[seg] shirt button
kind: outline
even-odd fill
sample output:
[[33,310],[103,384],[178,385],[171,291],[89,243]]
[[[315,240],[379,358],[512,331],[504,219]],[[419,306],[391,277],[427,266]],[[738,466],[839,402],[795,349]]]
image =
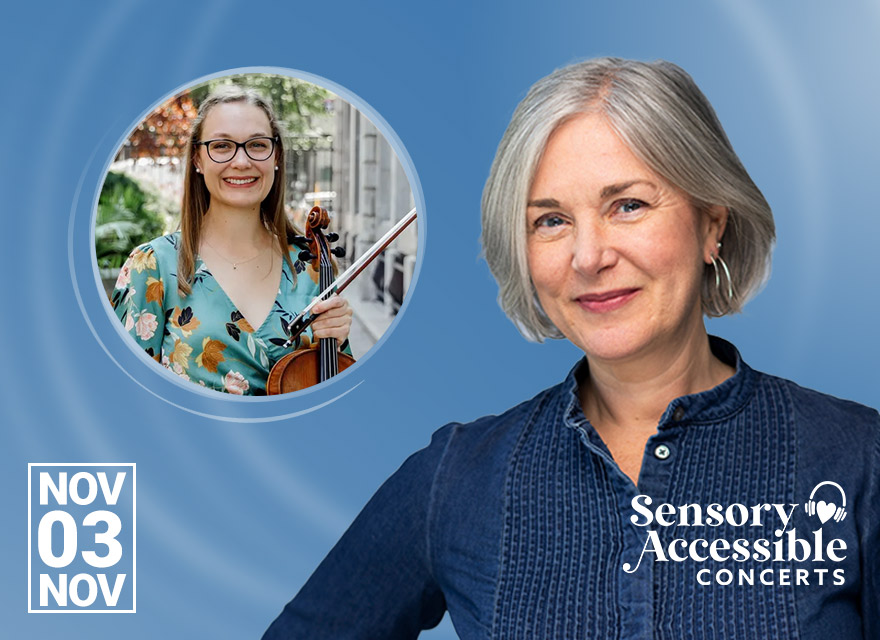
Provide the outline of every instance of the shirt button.
[[660,444],[655,448],[654,453],[655,457],[660,460],[666,460],[671,455],[671,451],[669,447],[664,444]]
[[672,418],[676,421],[680,421],[684,418],[685,414],[685,410],[683,406],[679,406],[674,410]]

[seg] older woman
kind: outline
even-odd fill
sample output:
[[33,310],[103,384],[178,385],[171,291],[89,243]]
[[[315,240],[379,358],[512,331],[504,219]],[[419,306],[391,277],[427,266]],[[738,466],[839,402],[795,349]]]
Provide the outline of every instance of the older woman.
[[740,163],[707,101],[687,74],[671,63],[597,59],[561,69],[537,83],[519,106],[500,146],[484,193],[483,224],[486,258],[501,287],[500,304],[528,338],[566,337],[586,354],[563,382],[500,416],[444,427],[386,483],[264,637],[269,638],[409,638],[436,624],[447,609],[461,638],[726,638],[880,638],[880,518],[880,418],[876,411],[817,393],[749,368],[731,344],[707,335],[702,316],[736,312],[765,279],[775,230],[769,206]]
[[[285,161],[282,130],[268,101],[255,91],[225,86],[202,101],[188,141],[180,231],[157,239],[135,249],[121,271],[112,299],[115,311],[133,338],[156,360],[184,378],[216,390],[241,395],[265,395],[266,379],[273,363],[285,355],[289,323],[318,293],[318,272],[297,259],[300,248],[291,244],[296,234],[284,211]],[[310,327],[314,337],[347,340],[352,312],[344,299],[335,297],[317,304],[312,312],[321,316]],[[308,346],[312,336],[307,334],[298,346]]]

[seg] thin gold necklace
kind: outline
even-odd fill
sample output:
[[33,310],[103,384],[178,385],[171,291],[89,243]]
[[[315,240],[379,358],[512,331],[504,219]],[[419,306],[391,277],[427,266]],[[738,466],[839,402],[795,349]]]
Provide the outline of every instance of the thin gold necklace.
[[244,260],[234,261],[227,258],[210,242],[205,238],[202,239],[208,246],[212,248],[219,257],[228,263],[232,265],[234,270],[237,270],[238,266],[251,262],[264,254],[267,249],[263,249],[253,256]]

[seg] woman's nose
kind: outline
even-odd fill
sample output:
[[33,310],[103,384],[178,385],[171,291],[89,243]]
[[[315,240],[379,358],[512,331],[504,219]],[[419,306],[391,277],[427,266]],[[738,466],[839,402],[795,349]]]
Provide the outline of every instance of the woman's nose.
[[618,258],[618,254],[612,243],[609,231],[600,221],[582,222],[578,224],[574,238],[574,245],[572,249],[572,268],[584,275],[594,275],[615,264]]
[[230,164],[234,166],[248,166],[251,162],[243,146],[239,146],[236,150],[231,160],[230,159]]

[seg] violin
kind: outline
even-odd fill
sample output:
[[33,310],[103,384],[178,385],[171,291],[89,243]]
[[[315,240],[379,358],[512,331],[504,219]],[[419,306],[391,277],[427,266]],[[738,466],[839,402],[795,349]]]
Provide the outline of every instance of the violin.
[[[323,208],[316,206],[310,212],[307,220],[306,237],[309,243],[309,249],[301,252],[299,257],[319,269],[319,287],[321,292],[289,325],[289,337],[282,347],[289,348],[317,316],[309,314],[314,305],[336,292],[340,293],[417,217],[416,208],[412,209],[340,276],[334,280],[330,254],[340,257],[344,256],[344,249],[340,247],[329,249],[329,242],[335,242],[339,236],[334,233],[323,234],[329,223],[329,214]],[[273,395],[297,391],[324,381],[351,366],[356,361],[350,355],[338,352],[336,339],[319,339],[318,349],[302,349],[285,355],[272,367],[267,382],[267,395]]]
[[[267,382],[267,394],[272,395],[297,391],[325,381],[354,364],[355,360],[352,356],[338,351],[337,339],[333,338],[320,338],[317,348],[301,349],[285,355],[271,369]],[[329,256],[343,257],[346,251],[341,247],[330,248],[329,243],[338,241],[338,234],[332,233],[324,234],[330,222],[328,211],[319,206],[314,206],[308,214],[305,233],[309,248],[300,252],[299,259],[310,263],[315,270],[319,272],[319,288],[322,292],[316,300],[328,299],[332,293],[332,283],[334,278],[332,262]],[[284,344],[288,346],[293,340],[289,340]]]

